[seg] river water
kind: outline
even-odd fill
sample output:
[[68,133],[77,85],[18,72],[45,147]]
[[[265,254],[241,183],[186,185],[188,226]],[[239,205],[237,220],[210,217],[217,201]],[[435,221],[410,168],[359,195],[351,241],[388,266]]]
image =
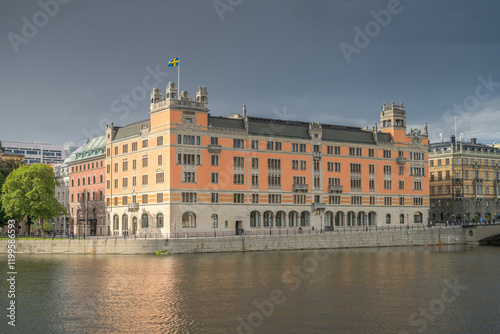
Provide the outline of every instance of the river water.
[[[0,333],[364,333],[500,333],[500,247],[443,246],[430,247],[230,253],[154,256],[136,255],[17,255],[16,300],[16,328],[7,325],[7,279],[1,281],[2,293],[1,304],[3,311]],[[2,273],[7,277],[6,256],[2,256]]]

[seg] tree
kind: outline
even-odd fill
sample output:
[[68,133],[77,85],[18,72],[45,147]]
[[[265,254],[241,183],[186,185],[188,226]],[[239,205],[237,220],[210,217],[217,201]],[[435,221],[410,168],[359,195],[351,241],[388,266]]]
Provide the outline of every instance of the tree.
[[66,208],[57,201],[54,195],[56,186],[58,183],[54,176],[53,170],[50,166],[41,164],[36,164],[29,166],[22,166],[10,173],[5,182],[2,188],[2,196],[1,200],[7,217],[21,220],[25,217],[28,217],[28,221],[34,220],[37,227],[41,230],[42,221],[50,219],[60,214],[66,214]]

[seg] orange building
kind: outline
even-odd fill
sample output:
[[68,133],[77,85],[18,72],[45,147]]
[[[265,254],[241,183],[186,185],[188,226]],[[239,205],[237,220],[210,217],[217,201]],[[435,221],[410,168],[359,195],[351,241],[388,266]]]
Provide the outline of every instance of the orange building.
[[245,107],[242,114],[228,117],[211,116],[209,112],[206,87],[199,86],[194,101],[184,90],[178,99],[175,83],[169,83],[164,97],[158,88],[152,91],[149,116],[146,120],[122,127],[108,126],[106,133],[106,196],[108,217],[114,234],[138,235],[212,231],[223,231],[228,233],[262,229],[270,230],[306,228],[331,229],[337,226],[355,227],[369,225],[420,224],[428,219],[429,198],[427,129],[406,131],[406,115],[403,105],[384,105],[381,114],[381,131],[375,125],[372,129],[254,117],[248,116]]
[[69,233],[73,233],[76,235],[110,235],[110,230],[105,219],[105,204],[104,197],[105,191],[104,187],[105,171],[104,165],[105,151],[105,137],[101,136],[86,142],[83,146],[72,153],[70,157],[66,160],[69,170],[69,196],[70,220]]

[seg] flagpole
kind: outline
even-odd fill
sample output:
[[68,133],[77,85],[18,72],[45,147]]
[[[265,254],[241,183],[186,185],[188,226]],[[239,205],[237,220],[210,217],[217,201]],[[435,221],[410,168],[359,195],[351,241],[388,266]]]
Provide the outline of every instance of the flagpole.
[[178,91],[179,96],[179,100],[180,98],[181,93],[180,86],[180,57],[177,58],[179,58],[178,73],[178,87],[179,93]]

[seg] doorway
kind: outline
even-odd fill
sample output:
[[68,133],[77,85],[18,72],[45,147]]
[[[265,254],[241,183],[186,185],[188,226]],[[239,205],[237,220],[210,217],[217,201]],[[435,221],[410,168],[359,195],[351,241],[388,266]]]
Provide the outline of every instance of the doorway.
[[237,220],[239,221],[236,221],[235,225],[236,231],[236,235],[243,235],[244,231],[243,226],[243,221]]
[[132,230],[132,235],[135,235],[137,232],[137,217],[133,217]]

